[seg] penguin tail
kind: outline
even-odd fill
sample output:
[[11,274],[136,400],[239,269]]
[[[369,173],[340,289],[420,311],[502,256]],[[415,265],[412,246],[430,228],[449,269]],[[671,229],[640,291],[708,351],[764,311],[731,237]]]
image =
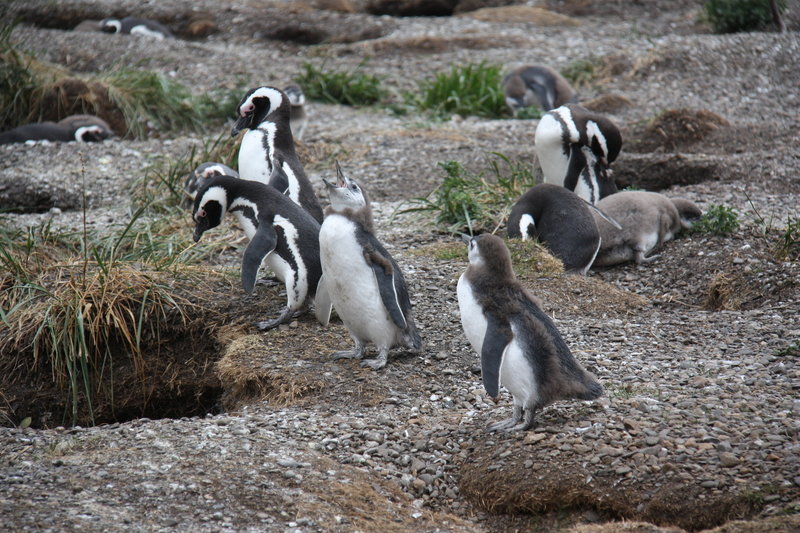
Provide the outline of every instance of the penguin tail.
[[404,335],[404,341],[408,349],[414,353],[418,353],[422,351],[422,340],[413,322],[409,321],[408,326]]

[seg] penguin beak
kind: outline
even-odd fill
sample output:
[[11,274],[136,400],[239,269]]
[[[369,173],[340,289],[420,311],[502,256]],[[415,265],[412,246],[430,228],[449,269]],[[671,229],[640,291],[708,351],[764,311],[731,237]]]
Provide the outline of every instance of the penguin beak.
[[325,184],[327,188],[331,189],[338,188],[346,188],[350,186],[351,181],[346,177],[339,164],[337,159],[335,163],[337,174],[337,179],[335,183],[330,182],[324,178],[321,178]]
[[199,223],[198,223],[195,228],[194,234],[193,235],[193,239],[195,243],[199,241],[201,237],[204,232],[204,230]]
[[243,116],[239,117],[235,123],[231,131],[231,137],[235,137],[239,134],[241,130],[249,128],[252,116],[252,112]]
[[461,236],[462,241],[467,245],[469,245],[472,239],[472,237],[466,234],[462,233]]

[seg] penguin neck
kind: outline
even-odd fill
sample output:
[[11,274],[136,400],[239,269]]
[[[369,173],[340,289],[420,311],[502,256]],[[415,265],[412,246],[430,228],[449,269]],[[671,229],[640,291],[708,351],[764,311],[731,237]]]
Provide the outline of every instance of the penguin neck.
[[359,208],[352,208],[336,209],[331,206],[328,207],[326,211],[326,215],[336,214],[344,217],[361,226],[366,231],[369,233],[374,234],[374,222],[370,205],[368,204]]
[[257,129],[268,131],[270,142],[273,148],[281,151],[294,153],[294,142],[290,127],[290,120],[287,112],[282,114],[273,113],[264,118],[258,125]]

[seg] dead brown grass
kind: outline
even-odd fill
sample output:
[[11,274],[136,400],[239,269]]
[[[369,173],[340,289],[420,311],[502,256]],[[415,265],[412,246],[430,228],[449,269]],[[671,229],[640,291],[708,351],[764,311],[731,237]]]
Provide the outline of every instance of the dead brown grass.
[[581,22],[571,17],[540,8],[527,6],[505,6],[501,7],[496,7],[484,8],[462,14],[462,16],[473,18],[480,20],[490,22],[521,23],[530,23],[543,26],[579,26]]
[[447,37],[426,36],[403,39],[384,39],[357,43],[352,46],[360,53],[367,53],[375,55],[385,54],[396,54],[403,51],[414,53],[441,53],[446,51],[463,49],[482,50],[494,48],[517,47],[528,46],[529,40],[517,37],[506,37],[502,39],[496,37],[478,36],[463,36]]
[[723,117],[707,110],[673,109],[661,113],[649,123],[636,141],[638,151],[653,151],[658,149],[669,150],[675,150],[689,146],[702,140],[718,129],[729,127],[730,123]]
[[754,297],[756,293],[750,283],[744,275],[736,272],[718,272],[709,282],[703,307],[707,309],[715,311],[728,310],[740,310],[745,303]]
[[581,102],[582,106],[590,110],[601,113],[614,113],[633,106],[633,102],[625,96],[616,94],[604,94],[590,100]]

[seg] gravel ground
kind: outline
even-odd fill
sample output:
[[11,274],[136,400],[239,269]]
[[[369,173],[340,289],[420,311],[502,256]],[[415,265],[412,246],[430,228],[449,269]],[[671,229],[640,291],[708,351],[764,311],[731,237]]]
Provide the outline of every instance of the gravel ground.
[[[543,409],[533,430],[516,434],[488,434],[483,427],[511,412],[511,399],[505,392],[496,406],[483,392],[477,358],[462,334],[454,286],[467,258],[441,260],[437,250],[453,246],[454,238],[434,231],[423,216],[396,213],[412,198],[427,194],[443,176],[436,163],[452,158],[479,169],[490,151],[529,158],[536,121],[459,118],[443,122],[313,102],[303,144],[335,155],[372,195],[379,236],[405,270],[425,350],[421,355],[393,354],[386,369],[377,373],[328,356],[351,342],[338,321],[324,331],[308,316],[279,332],[252,331],[226,344],[248,346],[248,364],[320,379],[318,390],[287,405],[253,400],[204,417],[131,421],[94,427],[0,428],[0,522],[11,530],[384,531],[670,531],[711,529],[730,518],[749,517],[756,523],[731,525],[729,531],[795,531],[800,529],[800,395],[799,262],[777,260],[772,246],[800,202],[800,152],[796,144],[800,90],[796,2],[791,5],[789,34],[710,35],[695,22],[697,3],[681,2],[672,11],[619,1],[560,26],[478,20],[470,16],[398,19],[326,12],[322,16],[337,28],[376,28],[385,34],[377,39],[311,47],[259,38],[254,3],[239,0],[216,12],[220,32],[204,40],[159,42],[20,24],[12,36],[51,60],[86,73],[145,57],[144,66],[168,72],[198,93],[242,80],[283,86],[308,61],[326,60],[329,68],[353,67],[370,55],[364,68],[399,90],[454,63],[485,60],[510,66],[541,61],[561,69],[577,58],[615,56],[622,70],[581,91],[583,99],[618,93],[634,103],[612,114],[629,140],[660,110],[684,108],[712,110],[731,124],[679,152],[687,175],[701,164],[714,168],[708,180],[669,188],[663,193],[736,208],[744,225],[730,237],[683,236],[667,244],[656,262],[591,271],[588,277],[526,275],[525,284],[539,296],[578,359],[599,378],[607,393],[596,402],[563,402]],[[76,226],[85,179],[91,225],[125,222],[130,184],[160,157],[178,157],[203,141],[199,134],[135,141],[117,139],[93,146],[38,144],[0,147],[0,199],[6,204],[21,191],[27,208],[44,212],[3,216],[2,223],[24,227],[52,218],[54,225]],[[647,172],[671,151],[625,152],[616,163],[621,176]],[[170,1],[152,7],[166,21],[178,12],[213,10],[214,3]],[[110,14],[109,3],[71,0],[58,10]],[[321,193],[321,176],[331,174],[330,157],[308,162],[307,171]],[[327,349],[292,345],[295,339],[324,338]],[[13,3],[19,13],[37,12],[45,2]],[[279,299],[260,303],[274,313]],[[271,2],[280,14],[290,3]],[[116,10],[139,5],[124,0]]]

